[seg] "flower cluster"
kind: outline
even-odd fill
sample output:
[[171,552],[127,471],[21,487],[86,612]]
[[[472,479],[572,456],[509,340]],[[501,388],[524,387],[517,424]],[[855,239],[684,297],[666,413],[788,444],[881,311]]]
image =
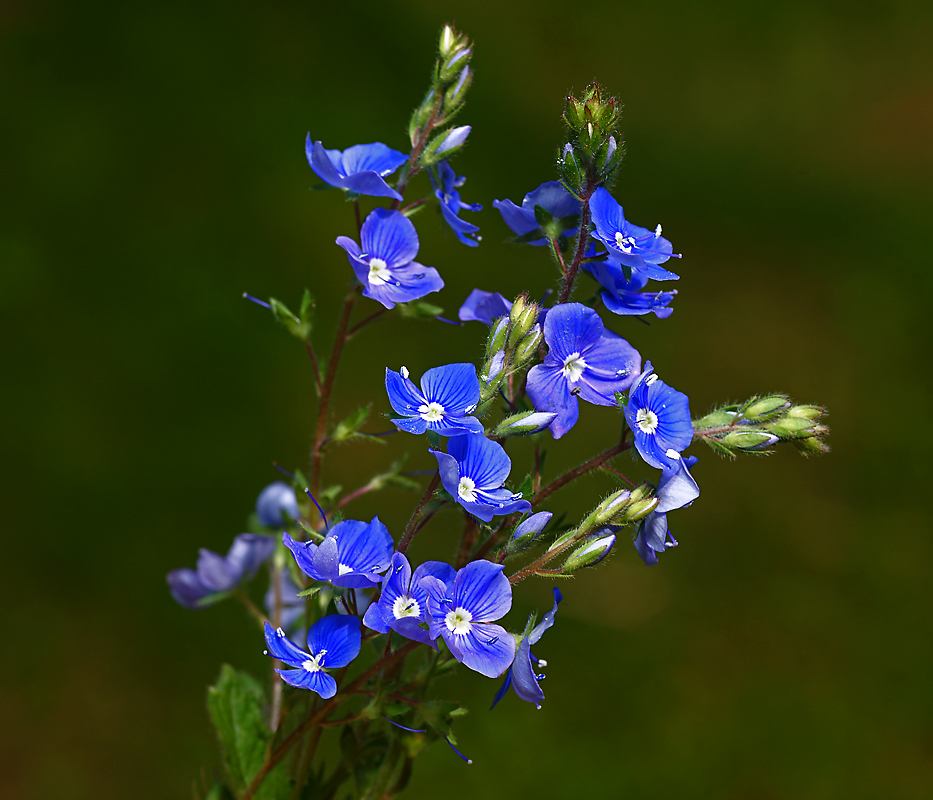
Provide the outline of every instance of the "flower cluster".
[[[805,453],[825,450],[819,406],[795,406],[782,395],[759,396],[692,421],[688,396],[665,383],[641,352],[647,329],[626,319],[634,314],[668,318],[676,290],[647,290],[648,283],[678,280],[664,265],[678,256],[658,225],[652,230],[631,223],[609,189],[622,155],[618,103],[594,83],[566,105],[567,140],[560,151],[558,180],[547,180],[516,203],[493,201],[515,244],[540,247],[560,276],[557,288],[509,298],[498,292],[474,289],[458,310],[459,322],[480,321],[486,326],[482,359],[419,367],[420,380],[386,352],[382,412],[395,429],[364,432],[369,406],[331,422],[337,368],[348,341],[391,311],[439,330],[440,309],[422,299],[445,286],[439,270],[418,262],[420,242],[412,215],[430,205],[462,244],[476,249],[482,241],[473,214],[482,208],[460,198],[464,180],[449,162],[465,150],[471,126],[450,127],[472,82],[472,42],[447,25],[441,36],[431,87],[409,122],[410,149],[396,150],[379,142],[330,151],[308,134],[305,153],[313,173],[355,205],[357,227],[335,237],[349,263],[353,288],[344,303],[325,370],[315,348],[314,301],[307,292],[296,316],[278,300],[260,301],[303,344],[311,358],[319,404],[308,479],[299,471],[262,489],[251,518],[252,532],[238,535],[226,556],[202,549],[195,569],[177,569],[167,576],[172,595],[181,605],[196,609],[235,596],[260,621],[272,667],[279,676],[269,701],[245,678],[228,698],[239,714],[252,696],[251,720],[270,710],[268,731],[242,746],[272,755],[234,794],[250,798],[286,749],[309,735],[290,794],[303,796],[321,726],[333,726],[337,707],[361,694],[368,705],[341,716],[341,724],[356,726],[333,775],[333,794],[346,774],[363,775],[354,754],[380,752],[402,761],[364,770],[384,782],[356,790],[370,796],[394,796],[415,748],[386,747],[380,717],[409,732],[453,742],[450,725],[457,713],[439,714],[424,698],[431,680],[459,664],[488,678],[505,677],[492,706],[512,688],[519,698],[541,708],[544,661],[531,653],[554,621],[563,596],[555,586],[553,606],[538,622],[533,614],[523,629],[508,620],[514,587],[528,578],[565,578],[607,560],[626,533],[645,566],[678,544],[668,528],[667,513],[690,506],[700,494],[691,471],[698,460],[685,452],[698,439],[724,455],[765,450],[786,440]],[[394,442],[415,443],[425,468],[405,471],[406,454],[350,492],[323,481],[323,463],[336,443],[374,441],[397,431]],[[543,444],[565,439],[588,414],[606,430],[607,449],[560,476],[546,479]],[[554,492],[600,468],[617,484],[578,521],[547,509]],[[413,512],[397,520],[387,505],[368,522],[348,517],[345,507],[388,486],[424,491]],[[416,560],[427,524],[440,513],[461,536],[449,560]],[[650,479],[636,483],[608,463],[626,451],[636,452]],[[249,598],[247,583],[267,561],[270,573],[264,613]],[[530,451],[511,447],[516,436],[530,437],[534,454],[527,467],[513,469],[513,458]],[[584,303],[573,298],[581,272],[597,281],[597,293]],[[311,704],[283,694],[283,684],[318,695]],[[362,298],[374,301],[355,325],[351,318]],[[227,714],[214,716],[223,741],[228,741]],[[274,749],[272,735],[279,727],[289,732]],[[417,196],[411,198],[419,173],[428,173]],[[607,324],[630,325],[624,338]],[[464,338],[481,328],[460,328]],[[344,670],[359,658],[367,665]],[[417,359],[415,348],[401,357]]]

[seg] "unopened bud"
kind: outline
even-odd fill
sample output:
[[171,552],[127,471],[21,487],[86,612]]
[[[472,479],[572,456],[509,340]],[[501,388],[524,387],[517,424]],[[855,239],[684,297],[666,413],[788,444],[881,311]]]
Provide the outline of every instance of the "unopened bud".
[[487,339],[486,358],[489,359],[495,354],[505,349],[506,343],[508,336],[508,329],[509,321],[508,317],[502,317],[495,321],[490,330]]
[[527,435],[540,432],[549,426],[557,415],[557,413],[532,411],[512,415],[502,420],[495,429],[493,436],[497,438],[518,435]]
[[459,126],[442,133],[435,137],[427,147],[421,157],[421,163],[426,166],[430,166],[448,158],[461,148],[467,139],[471,131],[471,126]]
[[563,179],[566,185],[572,190],[577,191],[585,183],[586,177],[586,171],[582,159],[571,143],[567,143],[564,147],[559,163]]
[[786,415],[768,424],[763,426],[763,428],[781,438],[786,439],[809,435],[814,427],[814,423],[811,419],[796,417]]
[[792,444],[796,447],[799,452],[804,455],[821,454],[829,451],[829,446],[824,443],[818,436],[808,436],[810,437],[799,438],[792,440]]
[[659,498],[655,497],[649,497],[629,504],[625,509],[619,520],[621,522],[631,523],[639,521],[655,510],[659,503]]
[[620,490],[615,492],[601,502],[592,514],[592,524],[595,526],[602,526],[619,516],[631,500],[631,492],[627,490]]
[[516,347],[514,355],[514,361],[517,366],[522,366],[534,357],[537,353],[543,338],[543,333],[539,324],[535,324],[524,338],[520,341]]
[[771,395],[756,399],[745,408],[743,415],[746,419],[757,421],[762,421],[777,415],[781,411],[789,406],[789,400],[783,395]]
[[607,526],[586,539],[582,545],[575,550],[571,554],[561,567],[561,572],[566,575],[583,568],[593,566],[598,563],[610,553],[616,541],[616,531],[619,529],[612,526]]
[[821,407],[813,405],[796,405],[788,409],[786,417],[814,420],[820,419],[825,413],[825,409]]
[[508,347],[514,347],[534,326],[539,314],[539,307],[533,302],[529,301],[527,295],[523,294],[518,296],[511,307],[510,316],[510,330],[508,338]]
[[736,412],[732,410],[718,409],[691,423],[696,431],[729,426],[733,424],[736,416]]
[[751,452],[765,449],[778,442],[779,438],[773,434],[757,431],[734,431],[729,433],[719,441],[721,444],[731,450],[737,450]]
[[509,552],[517,552],[530,546],[541,533],[552,517],[552,512],[541,511],[528,516],[516,527],[511,536],[507,546]]
[[456,80],[445,93],[443,107],[444,114],[449,115],[455,113],[463,103],[467,92],[472,82],[472,72],[468,66],[465,66]]

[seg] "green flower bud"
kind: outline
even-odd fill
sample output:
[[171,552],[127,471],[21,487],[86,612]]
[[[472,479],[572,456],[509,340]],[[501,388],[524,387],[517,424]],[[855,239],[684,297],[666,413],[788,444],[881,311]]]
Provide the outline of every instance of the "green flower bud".
[[497,319],[491,327],[487,338],[486,355],[486,361],[489,362],[495,354],[505,349],[508,337],[509,319],[504,317]]
[[514,362],[516,366],[522,366],[532,359],[539,351],[541,342],[543,341],[543,334],[540,325],[535,324],[530,331],[518,344],[515,349],[514,356]]
[[729,433],[719,441],[722,445],[731,450],[750,451],[755,451],[764,449],[774,444],[778,441],[778,437],[769,433],[751,430],[753,431],[734,431]]
[[746,419],[760,421],[774,417],[781,411],[787,408],[790,404],[787,397],[783,395],[771,395],[752,400],[745,409],[743,414]]
[[531,412],[523,412],[507,417],[500,422],[493,433],[494,438],[500,438],[517,435],[528,435],[542,431],[550,424],[557,415],[555,413],[547,412],[529,411]]
[[819,420],[825,413],[825,409],[821,407],[813,405],[795,405],[788,410],[786,416],[792,418],[799,418],[813,420]]
[[784,439],[797,438],[801,436],[809,435],[814,426],[812,419],[793,417],[786,415],[779,419],[763,426],[763,429],[772,433],[779,437]]
[[613,547],[617,538],[616,533],[618,529],[612,526],[607,526],[586,539],[582,545],[573,551],[561,567],[562,574],[568,575],[582,568],[593,566],[598,563],[609,554]]
[[517,297],[512,306],[510,314],[510,328],[507,343],[508,347],[514,347],[533,327],[539,314],[539,307],[533,302],[529,302],[527,294],[522,294]]

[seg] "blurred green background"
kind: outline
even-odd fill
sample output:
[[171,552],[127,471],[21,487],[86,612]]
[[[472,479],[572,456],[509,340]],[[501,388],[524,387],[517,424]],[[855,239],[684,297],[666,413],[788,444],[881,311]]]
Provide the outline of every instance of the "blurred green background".
[[[294,307],[306,285],[318,295],[319,331],[330,331],[351,270],[333,238],[352,232],[352,211],[336,193],[317,193],[302,150],[306,131],[335,148],[377,140],[404,149],[407,116],[424,92],[440,25],[451,19],[476,40],[475,83],[462,122],[474,125],[468,149],[455,161],[485,238],[475,250],[458,244],[433,212],[417,216],[423,262],[439,267],[448,286],[436,299],[452,316],[470,289],[540,292],[555,276],[542,250],[510,245],[492,199],[521,197],[553,174],[563,96],[596,77],[624,100],[627,156],[614,192],[636,223],[663,228],[683,258],[673,317],[649,327],[604,314],[702,413],[716,403],[774,389],[830,407],[832,454],[804,461],[794,451],[729,464],[699,450],[700,501],[670,520],[681,546],[647,570],[627,544],[599,568],[562,587],[567,598],[540,654],[550,662],[542,711],[509,697],[492,714],[485,711],[497,684],[465,670],[442,689],[473,709],[456,729],[471,768],[439,744],[417,764],[409,797],[811,798],[926,798],[933,792],[931,625],[930,459],[930,247],[933,99],[930,7],[919,3],[521,2],[463,5],[452,14],[438,3],[180,3],[159,4],[6,2],[0,10],[0,141],[5,189],[0,196],[0,301],[3,336],[4,555],[0,565],[6,631],[1,673],[0,795],[31,800],[188,797],[191,779],[218,764],[203,694],[224,661],[244,669],[266,670],[261,643],[239,606],[188,612],[172,602],[163,579],[169,569],[193,565],[199,546],[225,551],[278,462],[304,468],[314,411],[310,373],[302,347],[239,295],[277,296]],[[388,409],[381,383],[385,365],[413,370],[479,355],[483,329],[383,320],[348,346],[337,403]],[[614,412],[586,406],[578,429],[549,449],[551,475],[601,449]],[[407,444],[393,436],[387,446],[350,446],[328,461],[329,479],[355,489]],[[398,534],[416,498],[394,489],[350,507],[358,518],[377,513]],[[548,504],[582,513],[610,483],[594,477]],[[549,585],[525,583],[517,594],[511,625],[548,603]],[[455,539],[452,514],[426,528],[422,552]],[[640,477],[651,472],[624,458],[619,467]],[[432,467],[428,453],[415,452],[412,468]]]

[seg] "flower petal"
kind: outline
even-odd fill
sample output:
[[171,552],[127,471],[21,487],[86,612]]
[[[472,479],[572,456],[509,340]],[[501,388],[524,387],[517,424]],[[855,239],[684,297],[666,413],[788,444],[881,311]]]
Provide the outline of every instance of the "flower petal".
[[377,208],[368,215],[362,226],[361,233],[361,244],[367,259],[376,258],[382,259],[390,269],[402,267],[413,261],[419,249],[419,239],[413,223],[399,211],[382,208]]
[[436,402],[444,408],[446,414],[460,416],[475,410],[480,398],[480,389],[475,366],[470,363],[455,363],[427,370],[422,377],[421,384],[424,395],[429,402]]
[[214,592],[203,585],[200,581],[195,570],[188,568],[172,570],[167,574],[166,579],[173,597],[178,603],[187,608],[196,609],[203,607],[199,601]]
[[473,626],[467,634],[444,636],[445,640],[451,648],[451,640],[455,641],[459,653],[458,660],[466,666],[490,678],[497,677],[507,670],[514,660],[516,647],[514,637],[499,625],[487,624]]
[[361,636],[360,621],[358,617],[350,615],[331,614],[318,620],[309,630],[307,637],[308,650],[315,656],[319,656],[323,650],[327,652],[320,660],[320,666],[327,668],[338,668],[346,666],[359,654],[361,647]]
[[235,538],[227,554],[226,559],[232,571],[237,577],[237,582],[253,577],[258,567],[272,555],[275,547],[275,541],[271,536],[256,534],[240,534]]
[[385,378],[386,389],[391,406],[396,413],[406,416],[414,416],[418,414],[419,407],[427,403],[427,399],[409,378],[402,376],[400,372],[396,372],[387,368]]
[[311,657],[304,651],[288,638],[281,627],[277,629],[267,622],[264,626],[264,633],[267,649],[267,654],[285,663],[298,668]]
[[505,566],[482,560],[470,562],[458,572],[452,587],[452,606],[464,608],[470,612],[473,623],[494,621],[505,615],[512,606],[512,587],[503,571]]
[[579,406],[577,398],[573,396],[560,366],[549,366],[541,364],[535,366],[528,372],[526,390],[529,398],[537,410],[557,413],[556,418],[550,423],[549,428],[554,438],[559,439],[574,426],[579,416]]
[[379,142],[368,144],[353,145],[343,152],[343,166],[347,175],[368,171],[372,171],[383,177],[395,172],[398,168],[408,160],[408,156]]

